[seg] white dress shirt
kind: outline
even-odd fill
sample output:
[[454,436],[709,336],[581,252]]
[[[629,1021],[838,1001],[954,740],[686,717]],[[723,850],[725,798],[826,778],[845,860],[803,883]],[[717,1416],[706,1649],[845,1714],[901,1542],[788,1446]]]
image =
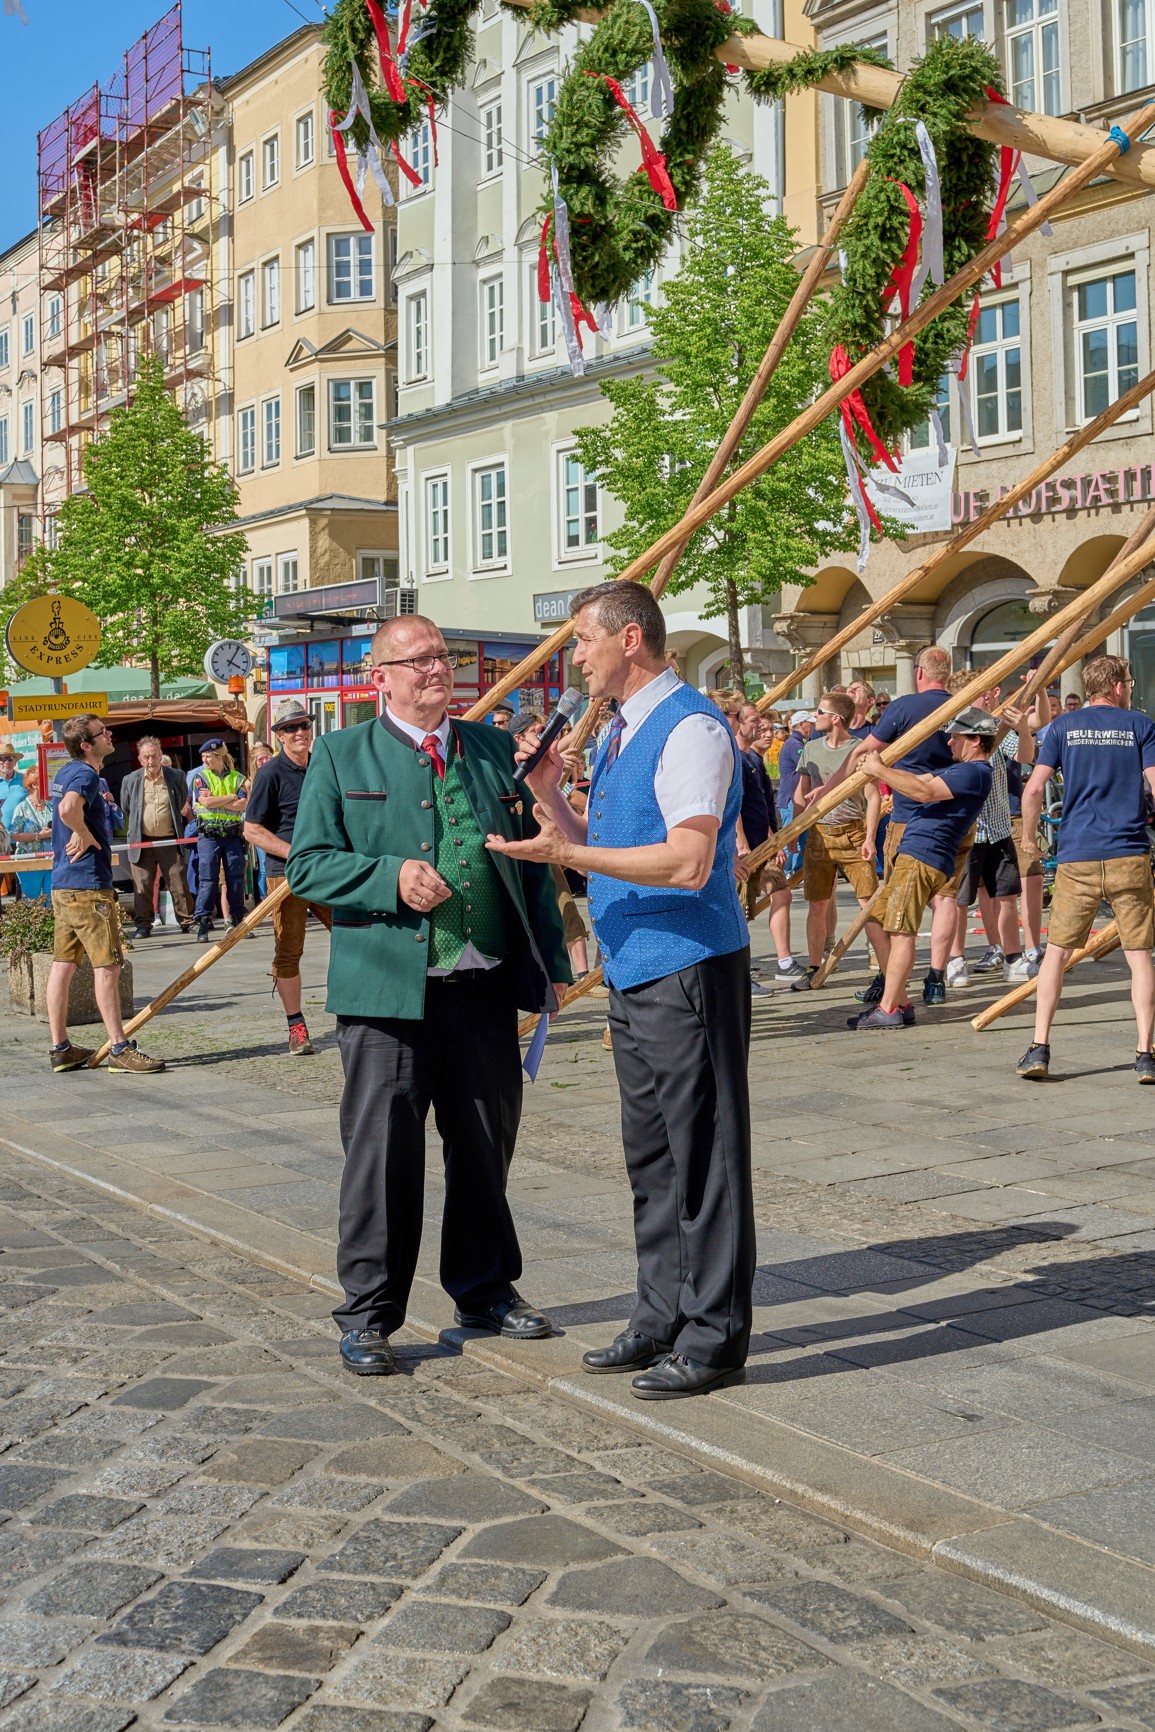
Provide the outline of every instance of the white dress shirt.
[[[655,794],[667,831],[695,816],[709,816],[721,821],[733,775],[735,758],[732,733],[724,719],[695,713],[678,722],[666,740],[655,775]],[[624,723],[619,751],[624,753],[641,724],[682,682],[673,670],[668,668],[622,703],[619,711]]]

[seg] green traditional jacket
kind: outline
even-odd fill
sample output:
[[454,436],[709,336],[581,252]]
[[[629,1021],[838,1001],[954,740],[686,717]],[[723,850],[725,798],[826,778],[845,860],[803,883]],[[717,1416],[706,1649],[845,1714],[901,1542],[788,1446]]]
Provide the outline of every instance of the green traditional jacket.
[[[403,903],[398,892],[399,871],[407,860],[427,861],[436,868],[434,773],[430,758],[383,718],[322,736],[315,742],[303,786],[286,871],[291,891],[330,908],[333,918],[326,1008],[338,1016],[419,1019],[423,1016],[430,927],[429,917]],[[507,901],[505,926],[511,975],[519,1007],[530,1012],[554,1007],[550,983],[572,979],[550,868],[497,855],[494,859]],[[535,833],[529,796],[513,780],[513,741],[504,731],[485,725],[453,721],[462,788],[481,831],[517,840]]]

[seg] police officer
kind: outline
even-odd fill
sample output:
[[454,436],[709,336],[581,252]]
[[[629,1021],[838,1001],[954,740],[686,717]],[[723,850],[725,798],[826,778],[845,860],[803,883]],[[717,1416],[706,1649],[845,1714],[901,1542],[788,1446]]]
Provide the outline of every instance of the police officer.
[[197,834],[197,899],[195,911],[198,941],[208,943],[211,926],[211,915],[222,865],[225,873],[228,912],[231,926],[239,925],[244,913],[244,877],[245,849],[243,835],[247,787],[222,739],[210,739],[201,746],[201,768],[193,773],[190,783]]

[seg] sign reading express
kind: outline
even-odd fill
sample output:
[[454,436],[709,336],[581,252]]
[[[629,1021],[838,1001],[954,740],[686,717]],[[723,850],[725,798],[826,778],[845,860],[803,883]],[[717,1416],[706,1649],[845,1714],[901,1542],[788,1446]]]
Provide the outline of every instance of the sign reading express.
[[[1059,476],[1045,481],[1005,514],[1009,518],[1030,518],[1155,500],[1155,471],[1150,464],[1094,472],[1089,474]],[[975,521],[993,502],[990,490],[977,489],[954,494],[952,500],[952,523]],[[1001,484],[992,496],[994,504],[1010,490]]]
[[8,623],[5,640],[9,654],[18,665],[35,674],[62,679],[87,667],[100,649],[101,629],[96,615],[84,604],[68,596],[43,596],[26,603],[15,611]]

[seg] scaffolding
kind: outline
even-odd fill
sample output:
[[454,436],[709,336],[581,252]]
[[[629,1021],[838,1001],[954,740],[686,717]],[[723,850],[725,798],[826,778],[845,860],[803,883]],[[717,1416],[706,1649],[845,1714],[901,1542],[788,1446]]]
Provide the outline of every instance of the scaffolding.
[[166,382],[191,426],[212,439],[220,379],[215,355],[221,316],[213,277],[219,206],[214,183],[214,99],[209,51],[184,47],[179,1],[129,49],[111,79],[87,91],[38,136],[39,243],[43,440],[42,513],[48,538],[60,503],[83,485],[83,457],[87,444],[103,431],[113,410],[130,399],[140,362],[148,355],[162,358]]

